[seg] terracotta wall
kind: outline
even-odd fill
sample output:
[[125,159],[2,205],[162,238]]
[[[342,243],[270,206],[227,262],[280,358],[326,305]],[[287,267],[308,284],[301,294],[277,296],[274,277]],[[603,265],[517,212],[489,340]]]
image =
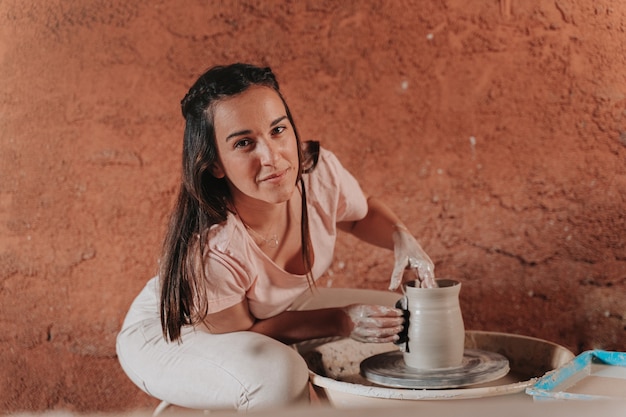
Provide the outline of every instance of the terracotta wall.
[[[608,0],[284,1],[232,1],[100,0],[48,1],[4,0],[0,6],[0,411],[63,409],[82,411],[119,411],[156,404],[128,381],[116,362],[114,340],[130,301],[154,273],[164,225],[177,185],[182,122],[178,103],[195,77],[212,64],[246,61],[274,67],[304,138],[316,138],[340,157],[369,194],[382,195],[397,210],[435,261],[438,274],[463,280],[462,305],[467,328],[519,333],[551,340],[578,352],[587,348],[626,349],[626,3]],[[391,253],[372,249],[342,235],[332,268],[320,285],[385,289],[392,266]]]

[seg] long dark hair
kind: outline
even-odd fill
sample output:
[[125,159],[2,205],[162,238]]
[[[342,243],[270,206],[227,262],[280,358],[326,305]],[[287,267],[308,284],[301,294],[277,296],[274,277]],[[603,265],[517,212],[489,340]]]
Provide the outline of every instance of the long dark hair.
[[300,166],[297,180],[301,186],[302,206],[301,239],[303,260],[309,285],[314,285],[311,272],[312,262],[312,251],[309,232],[305,190],[302,174],[311,171],[316,164],[319,147],[318,142],[309,142],[302,144],[287,104],[279,90],[278,83],[270,68],[262,68],[247,64],[237,64],[213,67],[203,74],[192,86],[181,102],[182,113],[186,121],[183,142],[181,183],[176,204],[171,216],[164,242],[159,268],[161,284],[160,312],[163,337],[172,341],[179,340],[182,326],[200,322],[206,317],[208,307],[203,285],[204,269],[201,265],[203,249],[206,245],[206,230],[212,225],[226,221],[230,204],[230,191],[224,178],[216,178],[211,173],[211,167],[218,158],[214,132],[213,105],[221,99],[239,94],[252,86],[265,86],[274,90],[280,97],[285,107],[287,116],[293,127],[298,145]]

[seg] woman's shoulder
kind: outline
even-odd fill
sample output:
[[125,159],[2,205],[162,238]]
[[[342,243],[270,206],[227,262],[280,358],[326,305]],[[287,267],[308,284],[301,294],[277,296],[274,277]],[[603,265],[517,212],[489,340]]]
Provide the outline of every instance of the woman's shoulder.
[[334,153],[328,149],[320,148],[318,163],[315,170],[311,172],[307,184],[307,197],[312,205],[322,207],[327,213],[335,212],[340,220],[363,218],[367,211],[367,204],[364,193],[355,177],[342,164]]
[[345,181],[345,178],[353,176],[343,165],[335,154],[335,153],[328,149],[320,147],[316,164],[314,169],[313,169],[303,176],[307,182],[309,186],[321,186],[324,188],[329,187],[334,188]]
[[224,253],[228,252],[228,248],[234,245],[239,246],[245,239],[245,232],[240,226],[234,214],[229,212],[226,221],[221,223],[212,225],[206,232],[207,241],[209,242],[209,249]]
[[335,174],[344,169],[341,163],[335,153],[328,149],[320,146],[319,149],[315,166],[310,172],[315,173],[316,172],[326,174],[324,175]]
[[247,280],[254,275],[254,271],[258,264],[259,255],[254,249],[244,227],[234,214],[229,213],[226,221],[212,226],[206,231],[206,245],[203,251],[203,256],[205,267],[212,270],[227,271],[236,275],[241,279]]

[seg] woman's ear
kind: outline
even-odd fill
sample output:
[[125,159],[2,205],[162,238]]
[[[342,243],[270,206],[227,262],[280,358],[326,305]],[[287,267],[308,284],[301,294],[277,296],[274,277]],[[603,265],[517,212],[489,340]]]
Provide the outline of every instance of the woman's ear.
[[216,178],[220,179],[225,177],[225,173],[220,163],[218,162],[214,162],[211,166],[210,170],[212,175]]

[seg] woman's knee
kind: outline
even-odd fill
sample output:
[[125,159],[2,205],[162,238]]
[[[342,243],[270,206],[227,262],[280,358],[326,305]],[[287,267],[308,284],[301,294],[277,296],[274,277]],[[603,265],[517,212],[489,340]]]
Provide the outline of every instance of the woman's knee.
[[308,401],[308,383],[309,377],[308,368],[303,358],[292,348],[277,342],[263,348],[263,354],[258,356],[258,361],[255,367],[257,377],[253,379],[254,383],[250,385],[247,391],[242,408],[247,409],[266,407],[284,406]]

